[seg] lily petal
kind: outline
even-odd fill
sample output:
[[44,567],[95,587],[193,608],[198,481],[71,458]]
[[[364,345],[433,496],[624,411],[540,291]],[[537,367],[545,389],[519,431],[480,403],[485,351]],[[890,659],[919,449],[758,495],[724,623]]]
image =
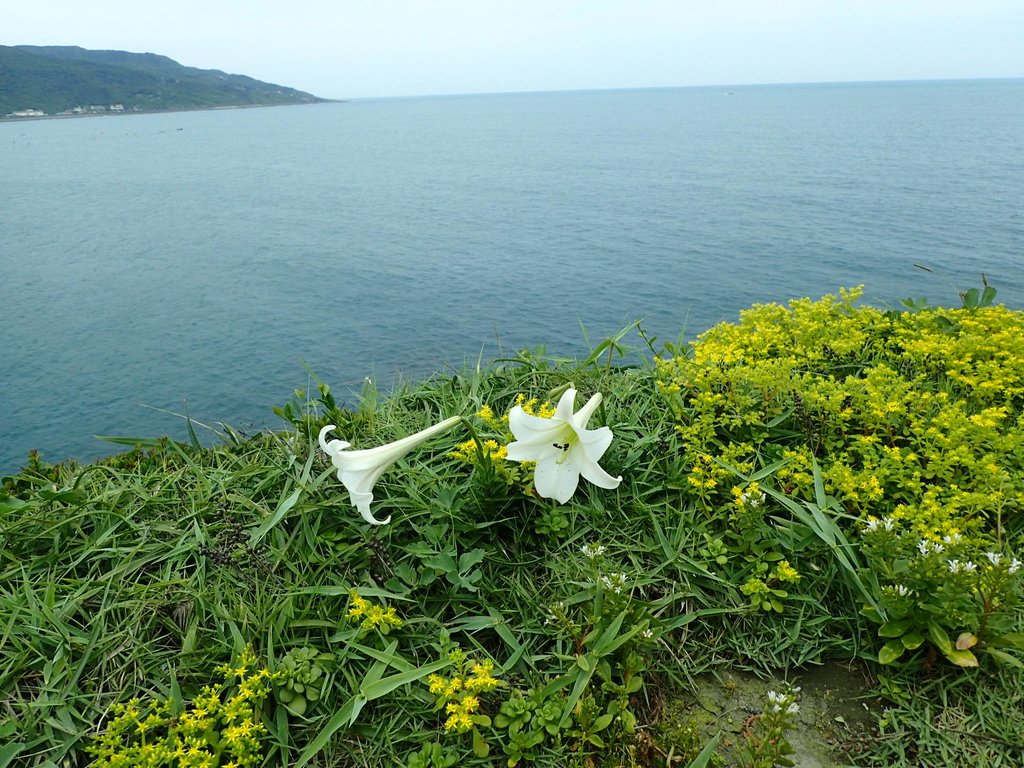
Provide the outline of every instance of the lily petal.
[[596,430],[588,430],[578,431],[579,440],[588,458],[596,463],[603,455],[612,442],[613,434],[610,428],[606,427],[602,427]]
[[590,482],[602,488],[609,489],[617,488],[622,480],[622,476],[614,477],[609,474],[595,462],[587,460],[580,463],[580,474]]
[[585,429],[587,424],[595,411],[602,401],[603,397],[601,393],[595,393],[581,409],[574,414],[573,419],[574,426],[578,429]]
[[[538,461],[534,474],[534,486],[537,493],[543,497],[556,499],[559,503],[566,504],[575,492],[578,486],[580,474],[579,469],[569,460],[559,462],[554,454],[545,457]],[[560,451],[556,454],[561,455]]]
[[574,388],[570,387],[562,394],[556,407],[556,412],[552,420],[558,420],[564,422],[572,423],[573,419],[574,403],[577,392]]
[[514,406],[509,415],[509,426],[518,442],[527,444],[534,443],[547,443],[551,441],[552,435],[564,429],[565,423],[555,418],[545,418],[528,414],[519,406]]
[[418,445],[434,436],[447,431],[463,419],[457,416],[445,420],[409,436],[385,445],[370,449],[348,450],[350,444],[343,440],[326,440],[326,434],[337,427],[328,424],[320,431],[318,440],[321,448],[330,458],[337,471],[337,476],[349,492],[351,502],[367,522],[374,525],[386,524],[392,520],[390,516],[382,521],[376,519],[369,510],[373,497],[372,488],[383,473],[395,462]]

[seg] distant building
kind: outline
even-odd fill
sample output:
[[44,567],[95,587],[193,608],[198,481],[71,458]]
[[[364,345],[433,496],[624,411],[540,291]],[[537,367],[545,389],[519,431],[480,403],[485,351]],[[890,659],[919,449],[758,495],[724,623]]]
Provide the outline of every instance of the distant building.
[[19,110],[8,114],[7,117],[37,117],[46,116],[46,112],[35,109],[28,109],[24,110]]

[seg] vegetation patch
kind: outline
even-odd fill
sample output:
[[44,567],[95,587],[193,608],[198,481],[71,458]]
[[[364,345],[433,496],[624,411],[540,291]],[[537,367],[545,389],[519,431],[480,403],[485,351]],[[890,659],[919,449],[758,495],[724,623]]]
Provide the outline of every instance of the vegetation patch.
[[370,385],[343,407],[325,383],[277,409],[289,428],[248,438],[225,426],[218,446],[141,439],[130,452],[86,466],[45,464],[36,457],[2,485],[0,519],[0,765],[209,766],[275,765],[530,766],[1016,765],[1024,759],[1021,570],[1024,486],[1024,314],[993,305],[990,290],[965,294],[961,307],[885,311],[856,304],[858,293],[754,307],[687,344],[662,344],[639,331],[645,350],[626,356],[624,333],[600,343],[585,360],[555,359],[537,351],[381,395]]

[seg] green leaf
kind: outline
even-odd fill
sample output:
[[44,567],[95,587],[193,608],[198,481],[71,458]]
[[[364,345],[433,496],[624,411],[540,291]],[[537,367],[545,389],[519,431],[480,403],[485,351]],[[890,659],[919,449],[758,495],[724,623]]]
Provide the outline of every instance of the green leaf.
[[1024,649],[1024,633],[1004,633],[988,641],[988,645],[992,646],[1017,648]]
[[385,695],[402,686],[418,680],[440,670],[450,666],[451,662],[447,659],[443,659],[418,668],[392,675],[362,687],[361,692],[367,701],[372,701]]
[[935,645],[942,653],[948,657],[951,652],[955,650],[953,644],[949,638],[947,633],[940,626],[934,622],[929,622],[929,637]]
[[473,742],[472,749],[475,756],[479,758],[483,758],[487,757],[490,751],[490,747],[478,730],[474,728],[472,732],[473,734]]
[[913,650],[921,646],[925,639],[921,632],[913,631],[902,636],[901,641],[905,648],[909,650]]
[[14,759],[24,750],[27,745],[25,743],[18,742],[14,743],[9,743],[0,747],[0,768],[5,768],[13,764]]
[[574,687],[566,701],[562,716],[558,724],[559,728],[564,727],[569,720],[571,716],[576,704],[586,689],[590,681],[594,670],[590,670],[585,673],[579,674],[576,679]]
[[878,630],[878,636],[886,638],[894,638],[902,636],[911,628],[912,622],[905,618],[904,620],[894,621],[883,624]]
[[280,502],[276,510],[254,531],[250,535],[250,542],[253,544],[260,542],[265,535],[283,519],[299,500],[301,493],[301,489],[296,489],[289,495]]
[[883,620],[878,611],[874,606],[866,605],[860,610],[860,614],[864,616],[869,620],[876,623],[882,623]]
[[986,648],[984,651],[995,659],[998,663],[1004,663],[1019,669],[1024,669],[1024,662],[1012,655],[1003,651],[991,648]]
[[721,730],[714,738],[710,740],[690,764],[687,768],[706,768],[710,765],[715,754],[715,750],[722,735]]
[[6,495],[0,495],[0,512],[14,511],[23,507],[29,503],[20,499]]
[[485,550],[481,549],[475,549],[460,556],[459,561],[459,571],[463,572],[467,571],[474,566],[480,563],[485,557]]
[[359,712],[365,704],[365,700],[357,694],[349,699],[335,714],[315,738],[311,741],[295,763],[295,768],[301,768],[329,743],[333,734],[343,726],[348,725],[358,717]]
[[594,652],[599,655],[603,655],[610,652],[614,649],[614,642],[624,620],[626,616],[626,611],[622,611],[609,625],[594,644]]
[[307,709],[307,700],[301,696],[295,696],[291,700],[284,702],[287,709],[293,714],[301,717]]
[[630,709],[624,709],[620,715],[620,720],[625,730],[630,733],[634,732],[636,725],[636,718]]
[[900,640],[891,640],[882,647],[879,652],[879,662],[884,665],[893,663],[901,657],[906,649]]
[[978,661],[975,655],[970,650],[961,650],[953,648],[950,652],[944,654],[946,658],[956,665],[965,668],[978,666]]

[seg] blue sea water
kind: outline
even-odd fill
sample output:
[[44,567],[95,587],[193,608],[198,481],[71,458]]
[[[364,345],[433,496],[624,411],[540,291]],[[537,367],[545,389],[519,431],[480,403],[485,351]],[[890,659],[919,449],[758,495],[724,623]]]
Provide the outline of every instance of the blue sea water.
[[270,409],[309,383],[310,369],[343,396],[370,375],[386,388],[399,370],[412,378],[539,343],[559,353],[586,354],[582,325],[595,341],[636,319],[660,338],[691,336],[754,302],[779,301],[865,284],[865,298],[890,305],[909,295],[956,305],[956,290],[979,285],[985,272],[1007,306],[1024,307],[1024,80],[697,88],[369,100],[308,106],[1,123],[0,128],[0,404],[0,473],[12,471],[34,447],[49,460],[96,457],[117,449],[92,435],[185,435],[185,425],[166,410],[250,430],[279,424]]

